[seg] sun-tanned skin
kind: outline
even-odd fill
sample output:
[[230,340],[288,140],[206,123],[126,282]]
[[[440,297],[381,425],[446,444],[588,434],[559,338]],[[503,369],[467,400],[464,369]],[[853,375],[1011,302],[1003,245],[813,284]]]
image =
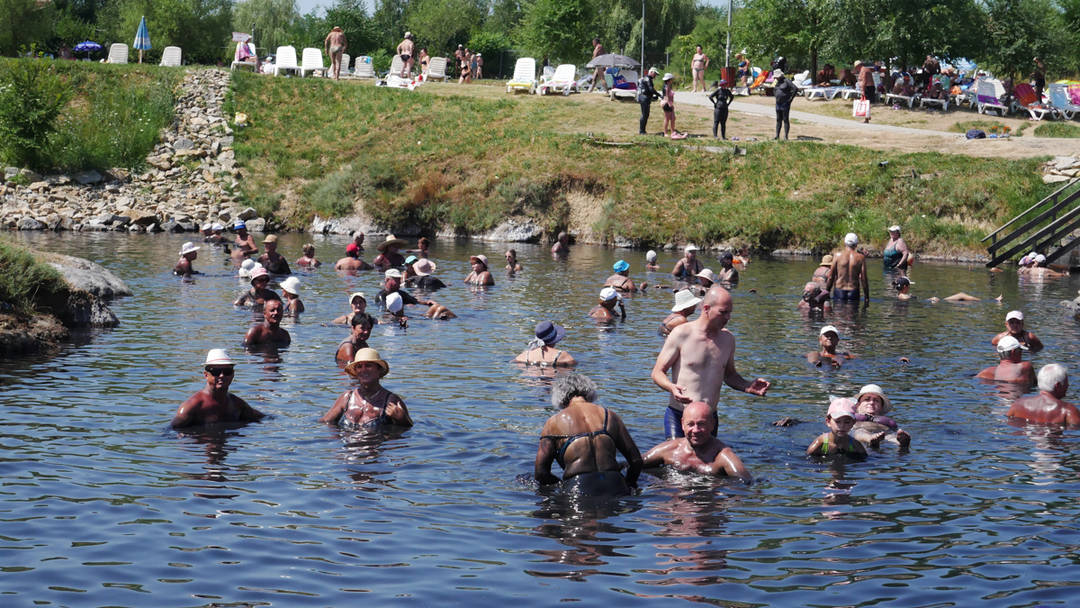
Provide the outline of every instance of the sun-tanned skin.
[[[820,456],[840,453],[850,457],[859,458],[865,458],[867,454],[862,443],[855,440],[850,436],[850,432],[854,425],[855,421],[851,416],[844,416],[834,419],[830,416],[826,416],[826,423],[830,431],[818,436],[807,449],[807,456]],[[824,453],[826,444],[829,448],[829,453]]]
[[[355,365],[353,376],[358,381],[358,386],[341,394],[327,413],[320,418],[319,422],[329,424],[339,424],[344,417],[353,425],[360,428],[384,415],[396,426],[411,427],[413,423],[403,400],[397,395],[388,391],[385,397],[385,409],[373,405],[372,401],[378,402],[384,389],[379,382],[383,369],[376,362],[362,362]],[[355,392],[359,408],[348,409],[350,395]]]
[[991,343],[996,346],[999,341],[1006,336],[1010,335],[1023,345],[1027,347],[1029,351],[1033,353],[1042,350],[1044,346],[1040,339],[1032,332],[1025,330],[1023,320],[1014,318],[1006,321],[1006,330],[996,335],[992,338]]
[[1039,424],[1062,425],[1073,428],[1080,427],[1080,410],[1074,405],[1063,400],[1069,386],[1067,377],[1064,382],[1056,384],[1052,391],[1040,390],[1039,394],[1020,398],[1012,404],[1007,414],[1009,417]]
[[241,255],[250,255],[258,253],[258,249],[255,244],[253,236],[244,228],[239,228],[236,232],[235,247],[234,251],[239,251]]
[[865,256],[857,251],[854,246],[846,245],[844,250],[834,257],[826,287],[827,291],[833,293],[833,288],[847,292],[853,292],[860,289],[864,303],[869,303],[869,286],[865,260]]
[[[605,471],[619,471],[619,465],[616,459],[616,451],[621,452],[626,459],[628,467],[625,477],[627,485],[635,487],[642,467],[642,461],[640,453],[622,420],[615,412],[608,410],[607,430],[609,434],[575,440],[566,449],[563,461],[563,480],[586,473]],[[557,483],[560,479],[551,473],[551,466],[555,460],[559,441],[554,437],[569,437],[575,434],[593,431],[602,427],[605,417],[604,408],[575,395],[569,402],[567,406],[548,419],[543,428],[534,465],[534,477],[541,484]]]
[[1035,373],[1031,363],[1022,360],[1022,350],[1018,348],[1002,354],[1000,363],[996,366],[990,367],[981,371],[976,377],[982,379],[1026,385],[1030,386],[1035,383]]
[[839,368],[844,360],[854,359],[855,356],[847,352],[837,352],[837,348],[839,343],[839,336],[831,331],[819,336],[820,351],[808,353],[806,357],[809,362],[819,367],[823,366],[826,362],[834,368]]
[[709,405],[701,400],[685,406],[681,423],[685,437],[671,439],[652,448],[644,457],[644,467],[651,468],[666,465],[684,472],[694,472],[715,476],[725,475],[742,479],[746,483],[752,482],[752,477],[730,446],[713,436],[716,422]]
[[209,365],[204,372],[206,383],[204,387],[181,404],[170,424],[176,429],[214,423],[259,421],[265,416],[253,408],[242,399],[228,391],[233,377],[233,366],[217,365]]
[[370,336],[372,326],[369,318],[366,314],[357,318],[357,322],[351,326],[351,330],[350,340],[346,341],[340,345],[335,355],[335,360],[340,363],[348,363],[352,361],[357,350],[368,347],[367,340]]
[[287,345],[292,341],[288,331],[279,326],[283,316],[283,306],[281,300],[270,300],[264,306],[263,311],[265,322],[256,325],[249,329],[244,339],[244,344],[248,346],[271,343],[279,345]]

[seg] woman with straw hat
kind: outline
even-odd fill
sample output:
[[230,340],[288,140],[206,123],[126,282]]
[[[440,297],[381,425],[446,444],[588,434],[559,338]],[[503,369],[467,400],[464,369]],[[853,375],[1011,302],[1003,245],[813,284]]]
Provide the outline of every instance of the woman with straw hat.
[[405,257],[398,251],[407,244],[407,242],[392,235],[388,235],[386,239],[376,247],[380,253],[372,262],[377,269],[384,271],[390,268],[401,268],[405,262]]
[[400,397],[381,386],[380,379],[388,374],[390,365],[380,357],[376,350],[371,348],[362,348],[355,353],[352,362],[345,366],[345,371],[357,381],[357,386],[340,395],[329,411],[321,418],[320,422],[338,425],[346,429],[376,430],[388,426],[411,427],[413,424],[405,404]]
[[527,348],[515,358],[513,362],[544,367],[570,367],[576,365],[576,360],[568,352],[557,349],[553,346],[565,337],[565,328],[551,321],[543,321],[535,326],[535,338],[529,342]]

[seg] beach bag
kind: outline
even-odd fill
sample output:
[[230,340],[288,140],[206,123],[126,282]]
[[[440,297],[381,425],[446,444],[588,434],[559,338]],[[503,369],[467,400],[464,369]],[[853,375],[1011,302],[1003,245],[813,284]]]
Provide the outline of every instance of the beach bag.
[[853,102],[853,117],[860,117],[869,118],[871,113],[870,104],[869,100],[864,95],[860,99]]
[[985,139],[987,134],[983,131],[978,129],[969,129],[965,134],[967,139]]

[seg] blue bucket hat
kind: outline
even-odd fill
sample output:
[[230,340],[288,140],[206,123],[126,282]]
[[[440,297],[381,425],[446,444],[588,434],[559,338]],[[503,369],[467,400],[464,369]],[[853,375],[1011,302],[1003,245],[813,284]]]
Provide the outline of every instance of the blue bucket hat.
[[620,260],[613,264],[613,270],[616,272],[623,272],[629,270],[630,266],[625,260]]
[[535,334],[536,338],[542,341],[547,345],[552,345],[562,340],[565,334],[565,328],[550,321],[544,321],[537,324],[535,330]]
[[418,258],[414,255],[410,255],[405,259],[405,263],[406,265],[410,265],[417,261],[420,258]]
[[236,221],[234,225],[234,229],[237,230],[242,229],[246,229],[246,225],[244,221]]

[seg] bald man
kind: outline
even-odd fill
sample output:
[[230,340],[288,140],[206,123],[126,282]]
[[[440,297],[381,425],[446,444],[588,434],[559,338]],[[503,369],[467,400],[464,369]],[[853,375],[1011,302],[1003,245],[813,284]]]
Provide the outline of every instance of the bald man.
[[715,437],[716,419],[710,406],[701,400],[685,405],[682,418],[683,437],[670,439],[651,449],[644,457],[644,467],[653,468],[666,465],[683,472],[695,472],[713,476],[725,476],[737,477],[747,483],[752,482],[752,477],[731,447]]

